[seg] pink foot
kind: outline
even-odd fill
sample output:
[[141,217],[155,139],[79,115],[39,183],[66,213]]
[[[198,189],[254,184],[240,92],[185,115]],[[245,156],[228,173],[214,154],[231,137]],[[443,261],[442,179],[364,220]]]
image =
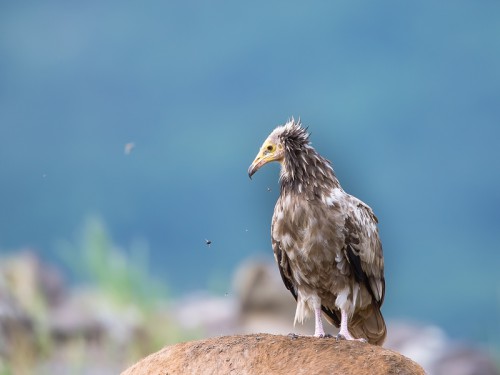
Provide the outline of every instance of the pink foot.
[[347,335],[339,333],[338,333],[336,337],[336,341],[346,340],[349,341],[357,341],[365,343],[367,343],[367,340],[363,338],[359,338],[359,339],[353,337],[353,336],[348,333]]

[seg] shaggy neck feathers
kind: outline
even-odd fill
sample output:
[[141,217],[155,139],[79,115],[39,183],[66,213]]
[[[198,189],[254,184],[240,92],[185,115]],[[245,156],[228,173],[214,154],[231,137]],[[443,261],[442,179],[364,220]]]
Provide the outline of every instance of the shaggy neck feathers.
[[301,127],[299,123],[287,123],[280,137],[284,146],[285,153],[280,176],[281,190],[284,193],[304,193],[313,197],[320,197],[323,192],[329,191],[334,188],[340,188],[339,182],[335,175],[330,162],[318,154],[310,144],[308,131]]

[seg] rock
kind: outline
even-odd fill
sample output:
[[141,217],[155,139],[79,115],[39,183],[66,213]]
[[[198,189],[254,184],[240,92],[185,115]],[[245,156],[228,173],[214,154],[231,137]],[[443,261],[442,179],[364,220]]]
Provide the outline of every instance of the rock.
[[441,329],[435,326],[403,322],[388,322],[388,336],[384,346],[392,350],[394,350],[418,362],[425,370],[431,374],[436,375],[441,374],[433,370],[436,364],[440,359],[445,350],[450,346],[445,334]]
[[429,374],[435,374],[472,375],[499,375],[500,371],[496,366],[492,358],[482,351],[470,346],[462,346],[454,345],[446,351],[434,365]]
[[131,305],[117,305],[105,294],[98,290],[91,288],[79,288],[73,290],[70,296],[57,306],[52,309],[48,322],[49,329],[55,344],[62,344],[75,339],[83,339],[87,342],[101,342],[110,341],[118,348],[127,347],[128,343],[137,340],[144,322],[144,318],[138,308]]
[[36,252],[29,250],[23,250],[18,253],[1,259],[0,269],[0,273],[3,274],[10,290],[22,307],[29,311],[39,311],[47,307],[51,307],[56,305],[62,301],[66,292],[63,278],[61,272],[54,266],[41,261]]
[[168,346],[157,352],[143,359],[122,373],[122,375],[187,374],[291,374],[300,374],[357,375],[361,374],[380,375],[388,374],[413,375],[426,374],[418,364],[399,354],[384,348],[354,341],[337,341],[333,338],[318,338],[301,336],[296,338],[266,334],[248,335],[226,336]]
[[295,310],[296,303],[290,292],[285,288],[281,278],[276,264],[266,261],[252,258],[245,261],[240,265],[235,273],[233,280],[233,287],[239,298],[241,310],[246,313],[250,313],[255,311],[259,312],[263,311],[281,314],[290,310]]
[[493,359],[486,350],[476,347],[470,343],[462,342],[450,339],[441,328],[431,325],[426,325],[399,321],[397,322],[389,322],[388,329],[389,334],[384,346],[388,348],[396,351],[418,362],[425,370],[428,374],[435,375],[445,375],[449,374],[458,375],[500,375]]
[[[273,262],[257,259],[248,259],[242,263],[235,275],[233,283],[236,294],[239,298],[238,324],[233,331],[226,334],[244,334],[258,332],[263,332],[275,334],[286,334],[291,332],[307,335],[311,335],[314,331],[314,319],[308,319],[303,325],[299,324],[293,326],[296,303],[291,294],[284,286],[276,266]],[[462,342],[449,338],[443,330],[437,326],[412,322],[388,320],[388,334],[384,347],[398,352],[420,364],[429,375],[445,375],[449,374],[460,375],[500,375],[499,371],[491,354],[484,348],[479,347],[471,342]],[[324,325],[327,333],[335,335],[339,330],[328,323]],[[192,311],[196,311],[196,306],[190,306]]]
[[181,298],[171,305],[169,309],[172,317],[180,328],[187,332],[199,331],[203,333],[204,337],[209,337],[233,334],[237,330],[239,325],[237,313],[238,301],[232,296],[221,297],[204,292],[197,292]]
[[[283,283],[276,264],[260,259],[251,258],[245,261],[238,267],[233,280],[233,287],[238,298],[238,326],[233,333],[244,334],[263,332],[274,334],[285,334],[293,332],[298,334],[311,335],[314,331],[314,319],[309,319],[303,324],[294,325],[294,319],[296,308],[296,302],[292,295],[286,288]],[[330,334],[336,334],[339,330],[332,326],[327,325]]]
[[35,333],[34,324],[32,319],[14,297],[11,292],[3,274],[0,271],[0,372],[5,373],[2,369],[2,359],[8,359],[16,370],[25,368],[24,364],[28,361],[25,359],[33,357],[38,350],[37,339]]

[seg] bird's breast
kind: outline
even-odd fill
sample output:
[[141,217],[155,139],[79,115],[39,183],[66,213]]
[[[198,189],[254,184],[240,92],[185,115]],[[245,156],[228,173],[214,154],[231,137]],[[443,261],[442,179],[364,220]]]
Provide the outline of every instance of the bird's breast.
[[329,285],[348,271],[346,260],[343,254],[344,238],[342,227],[329,212],[328,207],[320,202],[303,200],[294,197],[286,196],[278,200],[273,217],[272,234],[273,240],[279,242],[281,248],[286,254],[289,260],[295,282],[299,284],[316,284],[329,287],[334,287]]

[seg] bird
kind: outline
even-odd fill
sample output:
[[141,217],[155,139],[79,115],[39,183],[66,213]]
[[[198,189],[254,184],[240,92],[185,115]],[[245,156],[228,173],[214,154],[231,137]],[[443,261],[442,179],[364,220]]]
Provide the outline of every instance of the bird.
[[341,186],[330,161],[322,156],[311,146],[309,130],[291,117],[286,123],[275,128],[266,139],[247,171],[250,178],[265,164],[275,161],[280,163],[280,193],[272,216],[271,233],[272,247],[282,280],[297,302],[294,324],[301,323],[313,313],[315,321],[314,337],[326,337],[321,315],[329,322],[339,328],[337,339],[364,341],[376,345],[382,345],[388,332],[381,310],[385,294],[385,284],[383,251],[378,228],[378,220],[371,208],[359,199],[345,192]]

